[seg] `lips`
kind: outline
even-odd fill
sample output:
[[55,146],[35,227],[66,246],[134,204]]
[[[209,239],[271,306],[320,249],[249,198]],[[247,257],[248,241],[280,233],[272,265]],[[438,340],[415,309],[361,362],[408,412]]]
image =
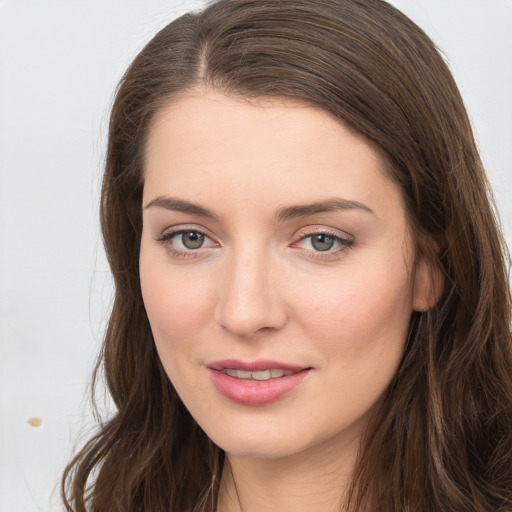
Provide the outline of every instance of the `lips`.
[[215,387],[225,398],[242,405],[255,406],[264,405],[275,401],[287,394],[299,385],[310,372],[311,368],[274,361],[264,360],[249,362],[234,360],[215,361],[207,365],[210,376]]
[[279,369],[294,372],[303,370],[307,367],[271,360],[243,361],[235,359],[227,359],[225,360],[215,361],[207,364],[207,367],[215,370],[236,369],[254,372],[255,371],[262,371],[272,369]]

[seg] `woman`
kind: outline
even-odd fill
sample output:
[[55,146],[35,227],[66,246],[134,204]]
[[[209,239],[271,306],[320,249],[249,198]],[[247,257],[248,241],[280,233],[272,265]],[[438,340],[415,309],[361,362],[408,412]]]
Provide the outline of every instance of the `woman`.
[[102,229],[117,291],[98,370],[103,369],[118,411],[68,466],[62,490],[68,511],[230,511],[279,510],[351,511],[503,511],[512,509],[512,372],[510,318],[511,306],[504,247],[490,202],[488,186],[462,101],[447,67],[424,32],[384,1],[220,0],[199,13],[186,15],[168,25],[138,54],[120,84],[112,112],[102,198]]

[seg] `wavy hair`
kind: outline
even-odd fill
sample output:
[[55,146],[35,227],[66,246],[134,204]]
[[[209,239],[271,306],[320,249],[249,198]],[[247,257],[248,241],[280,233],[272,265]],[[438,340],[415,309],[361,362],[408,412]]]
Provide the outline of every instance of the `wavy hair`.
[[138,269],[145,145],[153,116],[183,91],[200,85],[247,98],[276,97],[293,99],[323,108],[379,148],[386,159],[389,176],[401,187],[417,248],[444,276],[444,291],[433,309],[412,315],[407,345],[399,369],[384,395],[381,408],[362,441],[350,493],[350,510],[363,510],[368,503],[378,503],[379,512],[512,511],[512,363],[511,310],[507,252],[497,222],[490,191],[460,94],[445,62],[427,35],[398,10],[382,0],[220,0],[199,11],[179,17],[158,33],[137,56],[120,82],[111,114],[105,172],[101,196],[101,227],[115,286],[115,299],[94,378],[103,373],[117,410],[67,466],[62,483],[62,497],[69,512],[173,512],[214,510],[224,455],[195,423],[176,393],[158,358],[141,295]]

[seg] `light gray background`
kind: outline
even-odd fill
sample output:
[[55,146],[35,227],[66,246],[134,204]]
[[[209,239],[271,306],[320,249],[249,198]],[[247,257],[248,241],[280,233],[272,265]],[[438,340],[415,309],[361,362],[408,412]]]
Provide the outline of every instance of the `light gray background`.
[[[108,112],[116,82],[135,54],[150,37],[176,15],[202,4],[198,1],[130,0],[0,0],[0,512],[60,511],[55,485],[73,447],[91,431],[92,420],[84,399],[95,354],[99,346],[111,295],[111,286],[97,225],[99,181],[103,159]],[[496,194],[509,244],[512,239],[512,70],[512,0],[394,0],[394,4],[420,24],[444,52],[458,82],[473,122],[481,152]],[[43,420],[39,428],[28,425],[31,417]]]

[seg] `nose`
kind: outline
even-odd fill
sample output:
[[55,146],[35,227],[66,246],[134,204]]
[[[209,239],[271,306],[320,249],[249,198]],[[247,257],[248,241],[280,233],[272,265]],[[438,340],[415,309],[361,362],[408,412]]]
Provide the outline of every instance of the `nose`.
[[250,251],[244,251],[235,255],[226,263],[224,271],[219,274],[219,296],[215,313],[215,320],[222,327],[238,337],[248,338],[264,330],[277,330],[283,327],[287,320],[286,304],[283,300],[283,286],[279,279],[279,271],[269,255],[265,253],[258,255]]

